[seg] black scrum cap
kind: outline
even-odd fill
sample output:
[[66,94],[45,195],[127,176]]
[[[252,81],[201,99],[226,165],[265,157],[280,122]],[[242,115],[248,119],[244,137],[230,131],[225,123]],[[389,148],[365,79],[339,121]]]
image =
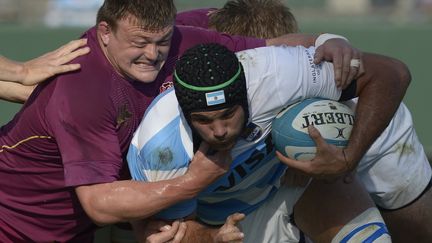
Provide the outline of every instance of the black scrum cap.
[[247,94],[245,77],[242,66],[237,57],[234,53],[223,46],[218,44],[201,44],[187,50],[177,62],[174,74],[174,85],[177,98],[184,114],[189,117],[191,112],[198,111],[205,111],[221,109],[233,106],[237,104],[242,106],[245,110],[245,115],[248,116]]

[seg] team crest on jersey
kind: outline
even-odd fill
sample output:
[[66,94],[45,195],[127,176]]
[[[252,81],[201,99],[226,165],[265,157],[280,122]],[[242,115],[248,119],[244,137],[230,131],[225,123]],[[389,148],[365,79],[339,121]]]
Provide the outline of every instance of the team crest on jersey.
[[156,157],[158,162],[163,164],[167,164],[172,162],[173,158],[173,153],[169,147],[159,147],[153,151],[154,154],[152,155]]
[[116,126],[117,129],[124,123],[132,117],[132,113],[128,110],[127,104],[124,104],[120,107],[119,108],[118,113],[116,121],[117,125]]

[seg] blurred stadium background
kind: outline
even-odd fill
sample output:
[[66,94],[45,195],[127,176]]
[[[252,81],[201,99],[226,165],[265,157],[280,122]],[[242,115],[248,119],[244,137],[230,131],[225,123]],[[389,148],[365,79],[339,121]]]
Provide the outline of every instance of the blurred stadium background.
[[[404,100],[412,112],[417,132],[430,158],[432,157],[432,130],[429,123],[432,119],[431,108],[432,103],[429,99],[432,89],[431,68],[432,44],[432,0],[284,0],[298,20],[302,32],[313,33],[329,32],[343,35],[350,39],[351,43],[362,50],[379,53],[400,59],[408,65],[412,73],[412,83]],[[0,0],[0,55],[21,61],[30,59],[55,48],[70,40],[78,37],[85,29],[94,24],[96,11],[104,0]],[[195,0],[175,0],[179,11],[188,9],[206,7],[221,7],[226,1]],[[21,105],[0,101],[0,125],[6,124],[19,109]],[[107,234],[98,234],[97,242],[107,242]]]

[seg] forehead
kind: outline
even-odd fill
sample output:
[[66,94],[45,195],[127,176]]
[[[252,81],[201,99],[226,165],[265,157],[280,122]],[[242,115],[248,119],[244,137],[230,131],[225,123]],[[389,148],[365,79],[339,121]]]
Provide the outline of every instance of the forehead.
[[135,18],[133,17],[129,17],[117,21],[117,32],[119,32],[125,35],[132,37],[155,38],[155,39],[170,36],[170,35],[173,31],[174,26],[172,25],[171,24],[163,28],[157,29],[151,29],[147,28]]
[[228,112],[232,111],[236,111],[240,109],[235,109],[241,106],[236,105],[236,106],[229,107],[222,109],[220,109],[209,111],[191,112],[191,118],[196,117],[216,118],[222,116]]

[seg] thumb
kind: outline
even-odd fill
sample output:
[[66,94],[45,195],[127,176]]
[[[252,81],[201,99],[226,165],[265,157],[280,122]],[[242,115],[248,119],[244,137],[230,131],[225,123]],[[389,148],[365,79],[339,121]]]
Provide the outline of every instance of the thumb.
[[227,218],[226,224],[232,225],[236,225],[237,224],[245,218],[245,214],[241,213],[235,213],[231,215]]
[[317,149],[321,146],[326,144],[326,142],[324,138],[321,135],[318,129],[312,125],[308,126],[308,132],[310,137],[312,138],[316,145]]

